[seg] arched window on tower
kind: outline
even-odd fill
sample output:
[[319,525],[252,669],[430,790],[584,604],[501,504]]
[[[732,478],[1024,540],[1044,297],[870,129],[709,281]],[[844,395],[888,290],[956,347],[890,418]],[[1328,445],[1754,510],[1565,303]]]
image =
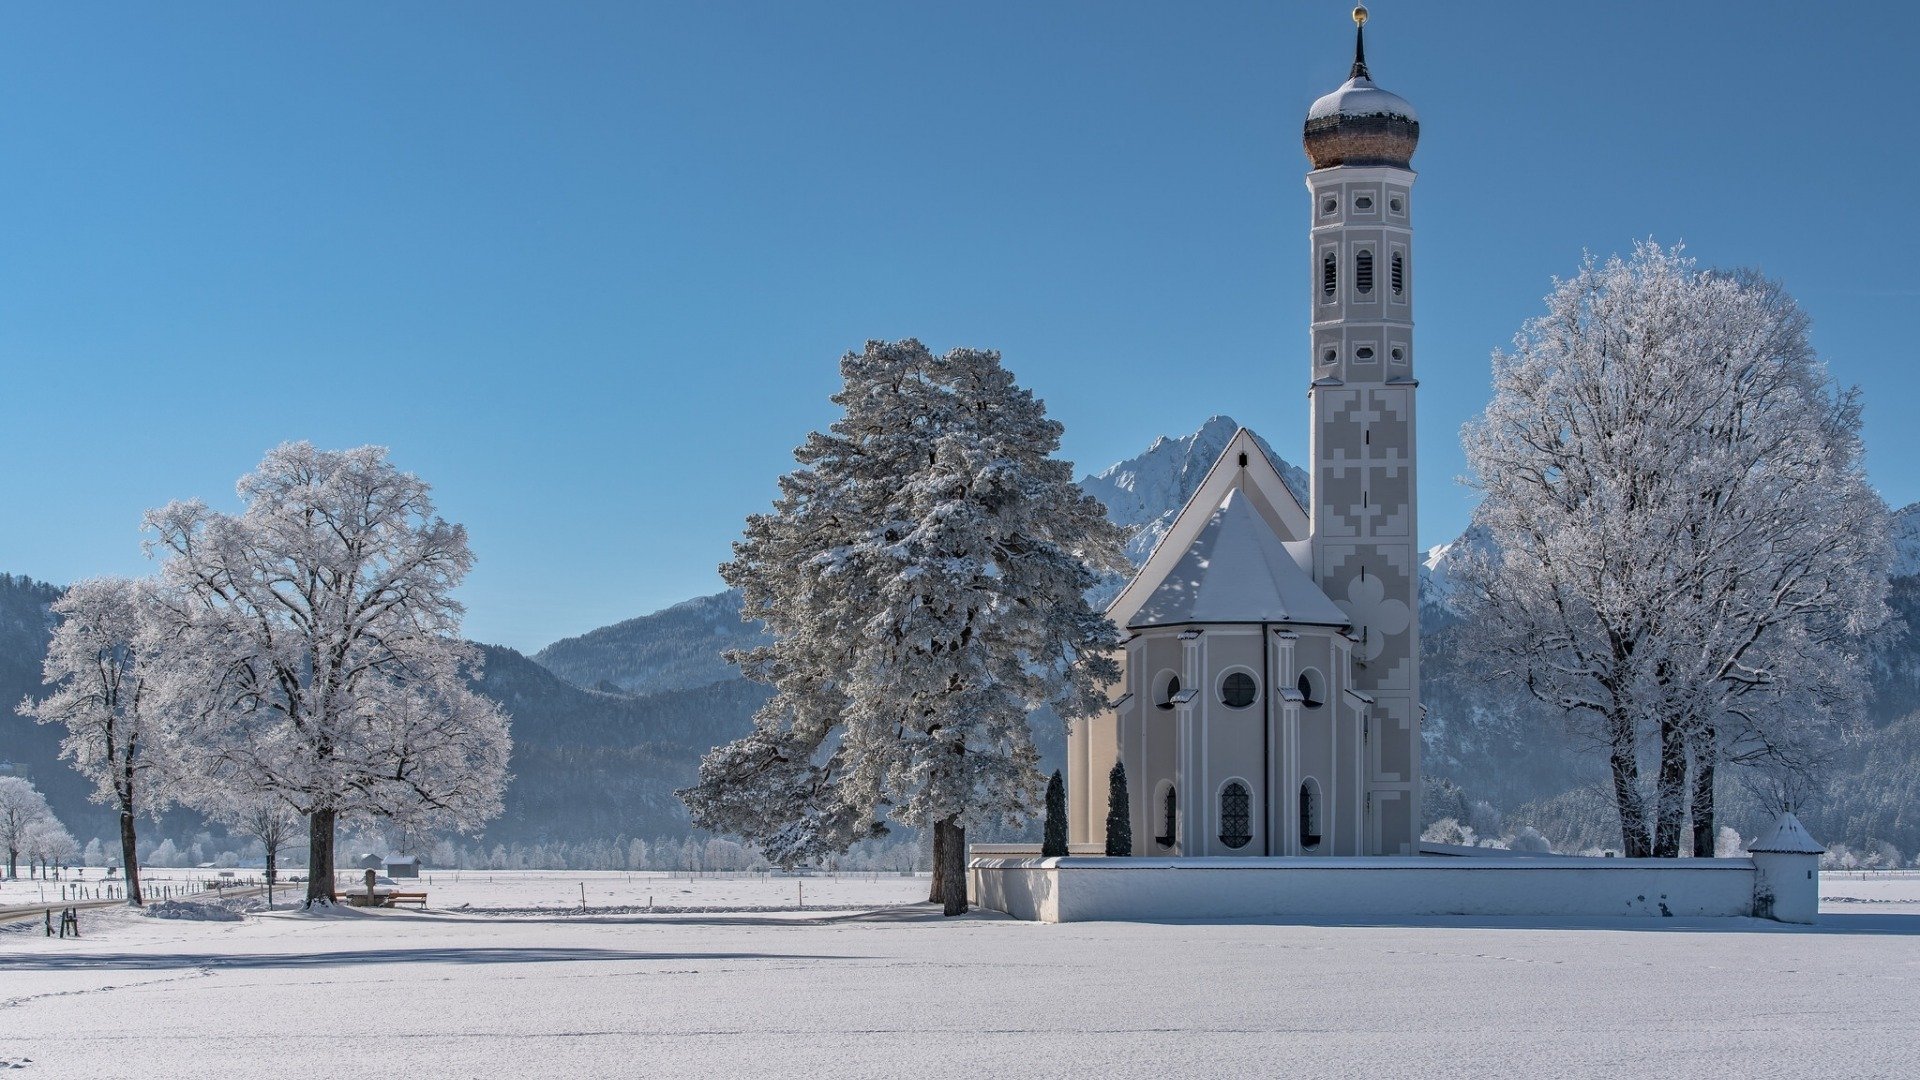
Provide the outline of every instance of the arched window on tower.
[[1322,275],[1322,284],[1323,300],[1330,301],[1335,297],[1337,286],[1337,258],[1334,252],[1329,251],[1323,256]]
[[1251,839],[1250,795],[1246,786],[1238,781],[1231,781],[1222,789],[1220,797],[1220,841],[1230,849],[1238,849],[1247,845]]
[[1176,789],[1170,784],[1165,790],[1163,805],[1163,828],[1161,834],[1155,838],[1158,845],[1164,848],[1173,848],[1175,841],[1177,802]]
[[1392,291],[1395,296],[1400,296],[1404,294],[1405,277],[1403,256],[1399,251],[1392,254],[1390,274]]
[[1373,252],[1363,249],[1357,253],[1355,275],[1357,292],[1363,296],[1370,295],[1374,286],[1374,273]]
[[1316,848],[1322,840],[1321,825],[1320,791],[1316,780],[1309,778],[1303,782],[1299,791],[1299,839],[1302,849]]

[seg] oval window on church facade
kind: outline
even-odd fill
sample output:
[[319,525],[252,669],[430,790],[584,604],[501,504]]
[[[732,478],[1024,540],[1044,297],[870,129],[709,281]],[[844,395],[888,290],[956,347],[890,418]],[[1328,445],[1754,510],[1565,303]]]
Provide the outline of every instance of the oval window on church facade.
[[1226,675],[1222,681],[1220,695],[1223,704],[1232,709],[1243,709],[1253,704],[1257,696],[1257,685],[1251,674],[1243,671],[1234,671]]
[[1244,784],[1236,780],[1228,783],[1223,787],[1220,797],[1220,841],[1229,849],[1238,849],[1246,846],[1251,840],[1251,818],[1250,793]]

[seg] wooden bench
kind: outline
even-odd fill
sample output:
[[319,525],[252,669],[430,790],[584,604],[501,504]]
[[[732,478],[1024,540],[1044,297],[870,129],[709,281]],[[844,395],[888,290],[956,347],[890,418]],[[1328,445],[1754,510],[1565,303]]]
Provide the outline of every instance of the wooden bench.
[[424,892],[396,892],[387,894],[388,903],[393,906],[405,904],[412,904],[422,910],[426,909],[428,893]]

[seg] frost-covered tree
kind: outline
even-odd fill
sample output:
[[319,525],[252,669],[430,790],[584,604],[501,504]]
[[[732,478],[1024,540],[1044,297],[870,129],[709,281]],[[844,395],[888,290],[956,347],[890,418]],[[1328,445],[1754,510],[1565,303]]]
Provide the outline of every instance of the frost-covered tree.
[[[1808,342],[1806,318],[1778,286],[1753,274],[1703,271],[1678,252],[1642,243],[1630,259],[1591,260],[1549,295],[1547,314],[1526,324],[1512,353],[1494,356],[1494,399],[1463,435],[1476,486],[1485,494],[1474,518],[1494,542],[1463,560],[1456,597],[1472,649],[1543,701],[1565,708],[1607,751],[1626,855],[1676,856],[1690,816],[1696,851],[1713,851],[1715,769],[1720,762],[1796,767],[1817,756],[1822,742],[1857,710],[1865,688],[1861,643],[1889,618],[1884,599],[1890,548],[1886,510],[1862,474],[1857,392],[1837,389]],[[1640,772],[1643,756],[1656,763],[1651,802]]]
[[153,690],[179,728],[193,776],[222,793],[243,792],[277,797],[308,818],[309,905],[332,901],[335,829],[340,817],[391,819],[403,828],[429,823],[457,829],[473,828],[499,812],[509,748],[507,720],[495,704],[469,690],[462,676],[478,669],[479,650],[459,638],[461,607],[451,595],[473,563],[464,529],[437,516],[426,483],[394,467],[380,446],[333,452],[291,442],[275,449],[237,485],[246,508],[236,516],[217,512],[197,501],[173,503],[146,515],[150,550],[163,557],[159,609],[147,655],[156,671]]
[[29,780],[15,776],[0,776],[0,847],[5,849],[7,857],[7,877],[16,879],[20,855],[28,852],[40,823],[53,817],[45,799]]
[[910,340],[869,346],[842,359],[841,420],[806,439],[770,513],[752,516],[721,576],[743,592],[743,618],[764,622],[773,641],[732,656],[747,674],[776,688],[751,734],[706,756],[698,785],[682,793],[697,825],[747,836],[778,864],[831,854],[885,831],[887,818],[933,830],[940,898],[949,914],[965,911],[965,830],[991,824],[1024,824],[1036,808],[1042,783],[1027,717],[1047,705],[1069,723],[1102,707],[1104,685],[1116,675],[1113,628],[1084,598],[1101,573],[1123,569],[1122,537],[1099,503],[1076,488],[1069,464],[1055,458],[1062,429],[989,351],[957,349],[939,357]]
[[22,849],[28,856],[30,867],[37,866],[40,878],[49,878],[55,868],[73,864],[81,850],[77,842],[65,826],[49,813],[33,822],[26,830]]
[[1133,853],[1130,801],[1123,761],[1116,761],[1109,775],[1109,803],[1106,824],[1105,855],[1112,857],[1130,857]]
[[1055,769],[1048,781],[1045,793],[1045,812],[1043,827],[1042,857],[1063,857],[1069,854],[1068,844],[1066,796],[1061,772]]
[[153,583],[123,578],[102,578],[76,582],[51,607],[60,620],[51,638],[43,664],[44,682],[54,689],[44,700],[22,702],[17,711],[42,723],[57,723],[66,729],[61,755],[94,784],[93,801],[111,804],[117,811],[128,902],[142,904],[135,827],[139,814],[157,812],[171,800],[165,781],[172,741],[152,706],[137,645],[143,620],[153,616]]

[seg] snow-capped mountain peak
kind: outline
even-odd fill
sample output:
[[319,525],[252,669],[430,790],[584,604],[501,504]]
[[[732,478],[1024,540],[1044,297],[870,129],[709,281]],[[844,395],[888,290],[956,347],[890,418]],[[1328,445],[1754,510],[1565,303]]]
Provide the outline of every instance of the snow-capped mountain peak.
[[[1106,505],[1110,520],[1133,531],[1127,546],[1128,557],[1137,566],[1145,561],[1241,426],[1230,417],[1216,414],[1190,435],[1156,438],[1143,454],[1117,463],[1080,481],[1080,487]],[[1255,440],[1305,507],[1310,481],[1306,473],[1277,455],[1256,433]]]

